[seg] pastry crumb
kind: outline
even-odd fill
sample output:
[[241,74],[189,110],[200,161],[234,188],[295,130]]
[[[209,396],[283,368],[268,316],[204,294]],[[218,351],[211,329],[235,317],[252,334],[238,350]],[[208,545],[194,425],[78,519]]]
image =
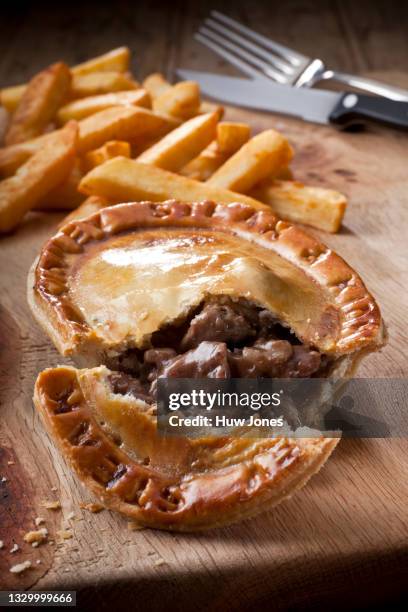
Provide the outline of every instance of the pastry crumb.
[[70,512],[67,516],[67,518],[66,516],[67,520],[71,520],[75,519],[75,515],[74,512]]
[[36,562],[37,565],[40,565],[42,562],[39,558]]
[[84,509],[89,511],[93,513],[97,513],[105,509],[105,508],[106,507],[99,503],[85,503],[81,502],[79,505],[81,509]]
[[157,559],[154,563],[154,566],[161,566],[167,563],[166,562],[163,558],[159,558],[161,559]]
[[48,501],[44,501],[42,504],[43,507],[47,509],[53,510],[57,510],[61,509],[61,504],[59,501],[55,500],[50,500]]
[[14,461],[13,461],[7,461],[7,465],[11,466],[16,464],[15,463]]
[[15,543],[11,549],[10,548],[10,553],[14,553],[18,551],[19,550],[19,546]]
[[14,565],[8,570],[12,573],[19,574],[32,567],[32,562],[27,560],[19,564]]
[[0,548],[1,550],[4,546],[4,543],[1,539],[0,541]]
[[8,480],[4,475],[1,479],[2,484],[3,483],[6,483]]
[[72,531],[68,529],[63,529],[65,530],[61,530],[57,531],[57,535],[63,540],[67,540],[72,538],[73,537],[73,533]]
[[139,523],[135,522],[128,522],[127,525],[128,530],[131,531],[141,530],[144,529],[144,526]]
[[58,490],[57,487],[52,487],[51,490],[52,492],[56,492]]
[[35,531],[30,531],[25,534],[23,538],[25,542],[29,543],[34,547],[38,546],[38,545],[46,540],[48,535],[48,531],[45,527]]
[[45,523],[45,519],[42,517],[36,517],[34,522],[36,526],[40,526],[41,524]]

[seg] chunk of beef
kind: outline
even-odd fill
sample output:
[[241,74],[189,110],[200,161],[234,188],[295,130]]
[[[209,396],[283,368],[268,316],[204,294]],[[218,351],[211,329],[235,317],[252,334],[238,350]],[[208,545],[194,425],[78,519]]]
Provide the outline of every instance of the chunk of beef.
[[177,356],[177,354],[175,350],[171,348],[154,348],[152,349],[148,349],[144,354],[144,373],[148,381],[151,382],[155,381],[158,375],[158,371],[164,367],[167,362]]
[[160,348],[156,349],[148,349],[144,354],[144,363],[147,364],[154,365],[157,369],[165,362],[171,359],[177,355],[176,351],[171,348]]
[[227,356],[227,348],[225,343],[202,341],[198,347],[184,353],[173,358],[166,362],[159,372],[159,375],[165,377],[188,378],[228,378],[230,375]]
[[241,350],[230,353],[229,357],[229,361],[233,376],[245,378],[270,377],[270,378],[279,377],[283,369],[292,355],[293,349],[289,342],[282,340],[264,340],[256,342],[253,347],[245,347]]
[[114,372],[109,375],[108,379],[112,389],[113,393],[123,395],[130,394],[137,398],[149,403],[153,401],[150,395],[145,389],[143,385],[139,379],[123,372]]
[[227,303],[221,303],[211,302],[205,305],[201,312],[192,319],[190,326],[183,338],[181,344],[182,349],[185,350],[196,347],[203,341],[238,343],[250,337],[255,335],[256,315],[256,311],[238,303],[231,302]]
[[288,378],[298,378],[309,377],[317,372],[321,364],[321,357],[320,353],[304,345],[293,346],[293,353],[286,366],[281,376]]

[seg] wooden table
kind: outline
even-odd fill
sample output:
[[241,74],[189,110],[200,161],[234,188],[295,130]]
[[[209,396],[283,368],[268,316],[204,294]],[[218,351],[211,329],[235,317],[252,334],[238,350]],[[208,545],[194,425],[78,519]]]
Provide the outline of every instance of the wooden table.
[[[34,379],[42,368],[64,362],[32,319],[25,302],[25,281],[28,267],[62,215],[30,214],[16,233],[0,241],[0,400],[1,404],[0,475],[8,479],[0,485],[0,537],[6,545],[0,552],[0,584],[10,588],[77,589],[81,609],[127,608],[197,610],[303,609],[311,607],[355,609],[373,603],[400,602],[406,593],[408,493],[406,478],[407,440],[343,440],[328,465],[303,491],[274,511],[238,525],[198,535],[178,535],[146,530],[131,532],[122,518],[105,510],[97,515],[79,509],[79,502],[91,500],[55,450],[33,408],[31,399]],[[383,352],[368,359],[360,371],[365,376],[406,377],[407,196],[408,188],[406,165],[408,142],[406,135],[378,129],[362,134],[345,134],[270,115],[230,109],[227,116],[250,121],[256,131],[272,125],[284,131],[296,146],[295,176],[312,183],[336,187],[351,197],[344,228],[337,236],[320,235],[360,271],[381,305],[391,338]],[[10,8],[0,27],[0,84],[18,82],[54,59],[63,58],[72,64],[116,45],[127,44],[135,50],[135,67],[140,75],[159,69],[171,76],[176,65],[230,72],[215,56],[192,41],[192,32],[214,4],[203,4],[193,11],[180,2],[160,8],[158,3],[145,10],[117,1],[115,11],[99,4],[49,12],[37,4],[21,18]],[[242,19],[255,28],[306,53],[322,55],[332,67],[351,71],[381,73],[388,81],[403,85],[404,79],[396,73],[408,68],[408,41],[405,34],[406,6],[401,17],[385,3],[326,2],[290,2],[268,9],[261,3],[238,3],[225,4],[225,11]],[[48,544],[34,550],[21,539],[38,515],[44,516],[51,534],[71,523],[75,537],[60,547]],[[18,578],[8,572],[9,566],[29,557],[35,567]],[[63,510],[54,512],[41,508],[43,499],[60,499]],[[14,541],[22,548],[18,553],[8,553]]]

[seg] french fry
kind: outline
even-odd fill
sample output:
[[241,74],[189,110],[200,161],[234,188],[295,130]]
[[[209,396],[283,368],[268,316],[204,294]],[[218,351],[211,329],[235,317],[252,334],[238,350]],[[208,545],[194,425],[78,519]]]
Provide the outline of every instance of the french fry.
[[220,152],[216,141],[214,140],[195,158],[191,161],[178,172],[182,175],[199,181],[207,181],[222,164],[228,159],[228,155]]
[[130,56],[130,51],[128,47],[123,46],[114,49],[106,53],[81,63],[71,68],[72,73],[75,75],[79,75],[88,74],[94,72],[112,71],[125,73],[129,70]]
[[216,138],[218,147],[220,152],[230,155],[239,150],[250,138],[251,129],[249,125],[244,123],[226,122],[220,122],[217,126],[217,131]]
[[75,99],[115,92],[133,90],[140,88],[139,84],[128,75],[120,72],[106,72],[94,72],[82,75],[74,75],[72,80],[71,87],[69,94],[70,99]]
[[117,157],[95,168],[82,179],[79,188],[81,192],[87,195],[97,195],[105,198],[112,202],[137,201],[142,200],[161,201],[171,198],[190,201],[199,201],[211,199],[223,203],[240,202],[249,204],[256,208],[265,209],[270,208],[252,198],[223,189],[209,186],[208,183],[202,183],[138,161],[121,157]]
[[5,145],[11,145],[31,139],[43,133],[46,128],[54,118],[57,111],[67,94],[70,86],[71,76],[69,69],[64,63],[60,62],[52,65],[33,77],[26,88],[18,106],[11,119],[5,138]]
[[139,89],[132,91],[121,91],[83,98],[73,101],[63,106],[57,113],[57,120],[61,126],[70,120],[80,120],[101,111],[114,106],[139,106],[150,109],[151,107],[151,98],[149,93],[143,89]]
[[19,169],[16,175],[0,182],[0,232],[9,232],[17,226],[27,211],[34,207],[48,193],[67,177],[73,166],[75,159],[75,147],[77,136],[77,124],[73,122],[66,125],[64,129],[56,133],[48,145],[41,149]]
[[[164,77],[161,73],[152,73],[143,81],[142,85],[151,95],[152,99],[156,99],[167,91],[173,87]],[[225,110],[223,106],[221,105],[206,101],[202,101],[199,108],[199,113],[204,114],[217,111],[220,120],[222,118]]]
[[200,106],[200,92],[198,84],[192,81],[182,81],[166,90],[156,98],[153,98],[153,110],[176,117],[185,121],[198,114]]
[[252,187],[267,177],[274,178],[282,169],[287,167],[293,155],[293,151],[286,138],[276,130],[267,130],[254,137],[237,151],[224,165],[219,168],[206,183],[210,185],[227,189],[241,193],[248,193]]
[[34,139],[21,143],[2,148],[0,148],[0,178],[8,177],[13,175],[21,165],[23,165],[34,153],[42,148],[50,139],[49,133]]
[[[71,72],[75,75],[79,75],[88,74],[94,72],[110,71],[119,72],[125,72],[129,70],[130,50],[126,47],[120,47],[107,53],[77,65],[71,68]],[[0,93],[0,103],[11,113],[15,111],[25,90],[26,85],[18,85],[2,89]]]
[[101,146],[107,141],[112,140],[135,141],[147,140],[164,135],[179,125],[178,121],[170,117],[165,116],[140,107],[127,107],[119,106],[101,111],[79,122],[78,152],[82,154]]
[[329,189],[307,186],[297,181],[288,181],[276,180],[263,183],[250,193],[253,197],[271,206],[276,213],[283,218],[291,221],[310,225],[318,229],[334,233],[339,230],[347,205],[346,197],[339,192]]
[[150,164],[168,170],[176,172],[182,168],[188,162],[207,146],[215,136],[218,118],[218,112],[211,113],[197,116],[181,125],[139,156],[138,161],[146,164]]
[[88,171],[97,166],[115,157],[119,156],[130,157],[131,155],[131,148],[129,142],[115,140],[106,142],[103,146],[87,153],[84,158],[84,165]]
[[[129,107],[120,106],[108,108],[78,122],[79,129],[78,148],[78,153],[82,155],[103,145],[108,140],[119,140],[140,142],[144,141],[148,142],[163,135],[178,126],[180,122],[176,119],[156,113],[140,107]],[[55,131],[26,142],[0,149],[0,176],[9,176],[32,155],[52,139]]]
[[62,227],[72,221],[76,221],[87,217],[96,212],[109,205],[107,200],[98,196],[90,196],[85,200],[75,209],[66,216],[58,225],[59,228]]
[[158,97],[171,88],[171,84],[167,81],[161,73],[153,73],[146,77],[141,86],[148,91],[153,99]]
[[[221,122],[217,126],[217,135],[215,140],[194,159],[180,170],[181,174],[197,180],[206,181],[214,174],[217,169],[249,139],[250,133],[250,128],[246,124]],[[222,151],[220,146],[221,141]]]
[[62,182],[49,192],[42,198],[38,202],[34,208],[38,210],[70,210],[75,208],[83,202],[84,196],[78,190],[79,183],[84,175],[82,167],[82,159],[76,158],[72,168],[68,175]]

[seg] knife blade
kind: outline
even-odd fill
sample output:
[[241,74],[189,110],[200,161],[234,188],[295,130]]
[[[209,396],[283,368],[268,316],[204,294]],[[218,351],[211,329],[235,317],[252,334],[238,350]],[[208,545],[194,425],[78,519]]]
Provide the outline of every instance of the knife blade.
[[363,123],[368,120],[403,129],[408,129],[408,102],[398,102],[380,97],[348,92],[338,92],[315,89],[298,88],[274,83],[268,79],[260,77],[254,80],[220,75],[204,72],[180,69],[176,73],[184,80],[193,80],[199,83],[202,92],[211,97],[226,103],[245,107],[299,117],[306,121],[322,124],[333,124],[344,128]]

